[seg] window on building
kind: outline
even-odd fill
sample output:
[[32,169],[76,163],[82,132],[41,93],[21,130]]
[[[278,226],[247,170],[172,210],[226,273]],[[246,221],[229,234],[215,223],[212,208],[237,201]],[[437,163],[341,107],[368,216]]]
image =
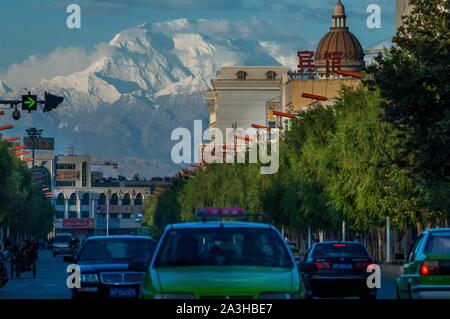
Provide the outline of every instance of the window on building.
[[56,164],[56,170],[76,170],[76,164]]
[[131,198],[129,194],[127,192],[124,196],[122,203],[123,206],[129,206],[131,203]]
[[131,219],[132,218],[132,214],[128,213],[123,213],[122,215],[122,219]]
[[84,161],[82,164],[82,187],[87,187],[87,174],[88,176],[87,171],[87,163]]
[[65,205],[65,199],[64,194],[60,193],[57,198],[56,200],[56,204],[57,206],[61,206]]
[[269,80],[275,80],[277,76],[277,73],[273,71],[268,71],[266,74],[266,79]]
[[69,199],[69,205],[74,206],[72,205],[76,205],[77,197],[78,196],[74,193],[72,193]]
[[246,78],[248,75],[248,73],[244,71],[240,70],[242,71],[238,71],[236,75],[237,75],[237,79],[240,80],[246,80]]
[[114,193],[111,198],[110,203],[112,205],[118,205],[119,199],[118,195],[115,193]]
[[82,211],[81,214],[81,218],[89,218],[89,211]]
[[135,205],[138,206],[142,206],[143,198],[142,194],[138,193],[136,196],[135,201]]
[[64,218],[64,211],[56,211],[55,214],[55,218],[59,218],[58,219]]
[[89,195],[90,194],[86,193],[84,194],[83,195],[83,196],[81,200],[81,205],[88,206],[89,204]]
[[98,205],[105,205],[106,203],[106,195],[102,193],[103,194],[100,194],[98,202]]
[[76,185],[76,181],[56,181],[56,186],[59,187],[75,187]]
[[77,218],[77,212],[73,211],[70,211],[69,214],[69,218]]

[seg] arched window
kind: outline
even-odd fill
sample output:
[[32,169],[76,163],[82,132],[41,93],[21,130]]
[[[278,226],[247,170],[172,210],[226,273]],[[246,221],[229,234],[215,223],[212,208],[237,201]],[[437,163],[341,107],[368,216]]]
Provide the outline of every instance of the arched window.
[[87,206],[88,204],[89,206],[89,195],[90,194],[86,193],[85,194],[84,193],[81,201],[81,205]]
[[65,198],[63,193],[60,193],[57,198],[56,201],[56,205],[61,206],[65,204]]
[[124,196],[122,203],[123,206],[129,206],[131,203],[131,198],[129,194],[127,192]]
[[78,196],[74,193],[72,193],[69,200],[69,205],[76,205],[77,197]]
[[87,163],[84,161],[82,164],[82,187],[87,187]]
[[238,81],[239,80],[246,80],[246,78],[248,74],[247,72],[240,70],[242,71],[239,71],[236,73]]
[[142,194],[140,193],[139,192],[136,196],[135,203],[136,206],[142,206],[143,198]]
[[277,76],[277,73],[273,71],[268,71],[266,74],[266,79],[269,80],[275,80]]
[[98,205],[105,205],[106,203],[106,195],[102,193],[103,194],[100,194],[98,202]]
[[118,195],[115,192],[114,195],[113,193],[110,201],[110,205],[118,205],[119,199]]

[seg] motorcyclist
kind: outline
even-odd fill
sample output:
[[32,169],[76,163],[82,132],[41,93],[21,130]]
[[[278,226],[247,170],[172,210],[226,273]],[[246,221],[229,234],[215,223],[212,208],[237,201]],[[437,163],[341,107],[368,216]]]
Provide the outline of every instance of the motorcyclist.
[[4,264],[4,263],[6,260],[6,259],[1,251],[0,254],[0,288],[4,287],[6,283],[7,283],[9,279],[7,274],[7,270]]
[[77,254],[80,247],[80,241],[78,237],[76,237],[72,239],[70,243],[71,250],[73,255],[75,255]]

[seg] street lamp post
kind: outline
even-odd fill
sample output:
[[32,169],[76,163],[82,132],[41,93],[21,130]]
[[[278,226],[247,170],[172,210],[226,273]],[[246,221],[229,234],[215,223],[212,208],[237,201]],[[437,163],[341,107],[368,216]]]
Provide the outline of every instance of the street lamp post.
[[33,127],[26,130],[27,133],[29,138],[31,139],[32,158],[32,169],[34,168],[35,164],[35,154],[36,144],[36,140],[40,139],[42,135],[42,129],[38,129],[34,127]]
[[106,236],[109,236],[109,204],[110,206],[109,202],[109,199],[107,199],[106,206]]

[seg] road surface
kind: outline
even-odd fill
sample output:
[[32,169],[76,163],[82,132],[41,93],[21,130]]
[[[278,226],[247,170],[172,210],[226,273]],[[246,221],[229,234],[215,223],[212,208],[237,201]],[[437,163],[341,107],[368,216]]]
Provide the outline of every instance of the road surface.
[[[26,272],[22,274],[20,278],[14,278],[9,281],[4,288],[0,289],[0,299],[66,299],[70,298],[70,293],[66,286],[66,280],[67,276],[66,269],[67,265],[63,260],[62,256],[53,257],[52,253],[47,250],[39,250],[39,258],[37,262],[37,276],[34,280],[31,272]],[[395,285],[395,279],[400,271],[400,267],[391,267],[384,266],[382,269],[382,287],[378,294],[378,299],[391,299],[396,298]],[[9,271],[9,264],[7,266]]]
[[[67,276],[66,271],[67,264],[63,262],[63,257],[61,256],[53,257],[52,253],[48,250],[39,250],[39,258],[37,262],[37,276],[33,280],[32,271],[22,273],[20,278],[12,278],[0,291],[0,299],[65,299],[70,298],[70,293],[66,286],[66,280]],[[7,265],[8,270],[9,272],[11,266]]]

